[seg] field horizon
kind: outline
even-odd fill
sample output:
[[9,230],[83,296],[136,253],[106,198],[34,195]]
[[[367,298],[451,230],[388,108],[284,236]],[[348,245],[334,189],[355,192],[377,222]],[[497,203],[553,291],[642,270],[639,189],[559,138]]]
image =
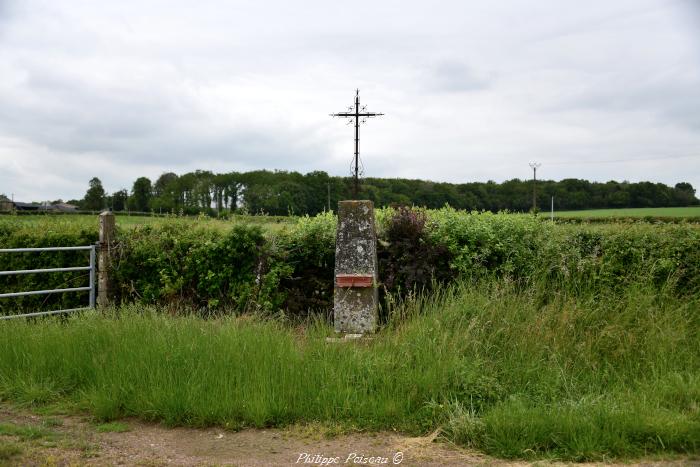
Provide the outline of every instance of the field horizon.
[[[554,211],[555,218],[560,217],[587,217],[591,218],[608,217],[671,217],[683,217],[700,218],[700,206],[688,206],[686,207],[671,207],[649,208],[626,208],[604,209],[589,209],[569,211]],[[549,214],[549,211],[542,211],[541,215]]]

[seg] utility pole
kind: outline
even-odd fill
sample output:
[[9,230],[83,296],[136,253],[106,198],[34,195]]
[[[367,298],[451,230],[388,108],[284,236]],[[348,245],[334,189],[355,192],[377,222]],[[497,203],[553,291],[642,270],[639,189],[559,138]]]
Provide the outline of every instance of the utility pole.
[[554,196],[552,196],[551,199],[551,221],[554,222]]
[[332,211],[331,210],[331,206],[330,187],[330,182],[331,181],[327,182],[327,196],[328,212]]
[[537,167],[538,169],[541,165],[542,164],[536,162],[532,162],[528,164],[533,170],[533,205],[532,209],[534,214],[538,213],[537,212],[537,208],[536,187],[536,175]]
[[366,106],[360,107],[359,89],[357,88],[354,106],[350,106],[346,112],[341,112],[329,115],[336,117],[344,117],[348,118],[348,125],[354,122],[355,128],[355,148],[353,174],[354,179],[353,192],[353,197],[357,200],[359,189],[359,177],[361,174],[359,152],[359,125],[362,123],[366,123],[366,118],[385,115],[381,113],[366,112]]

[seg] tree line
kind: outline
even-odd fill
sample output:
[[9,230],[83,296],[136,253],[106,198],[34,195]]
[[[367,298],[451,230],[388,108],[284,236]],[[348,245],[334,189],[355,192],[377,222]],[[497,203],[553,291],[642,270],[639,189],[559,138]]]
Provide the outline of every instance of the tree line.
[[[110,194],[106,193],[99,178],[92,178],[84,199],[69,201],[88,211],[109,208],[115,211],[129,211],[193,214],[204,212],[213,215],[232,212],[253,214],[286,215],[314,215],[327,209],[334,209],[338,201],[352,198],[352,180],[347,177],[329,176],[326,172],[318,171],[302,174],[297,172],[261,170],[242,173],[234,172],[218,174],[200,170],[180,175],[171,172],[163,173],[154,183],[148,177],[139,177],[128,192],[125,188]],[[514,179],[499,183],[493,181],[458,184],[409,179],[367,178],[361,181],[360,198],[372,200],[377,206],[410,205],[438,208],[448,204],[456,209],[525,212],[533,209],[533,188],[537,194],[537,210],[548,210],[553,196],[556,210],[571,210],[609,208],[668,207],[700,204],[690,183],[682,182],[669,186],[661,183],[616,181],[598,182],[577,179],[551,180],[528,180]]]

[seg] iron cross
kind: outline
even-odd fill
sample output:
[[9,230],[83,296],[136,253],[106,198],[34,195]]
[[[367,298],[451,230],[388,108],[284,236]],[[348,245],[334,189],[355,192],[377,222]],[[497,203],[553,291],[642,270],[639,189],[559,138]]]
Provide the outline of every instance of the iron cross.
[[366,112],[366,106],[360,107],[359,88],[356,92],[354,111],[352,106],[348,108],[348,111],[331,114],[329,115],[336,117],[348,117],[351,124],[354,118],[355,132],[355,146],[353,176],[354,174],[353,197],[357,200],[359,188],[359,125],[366,122],[366,118],[385,115],[382,113]]

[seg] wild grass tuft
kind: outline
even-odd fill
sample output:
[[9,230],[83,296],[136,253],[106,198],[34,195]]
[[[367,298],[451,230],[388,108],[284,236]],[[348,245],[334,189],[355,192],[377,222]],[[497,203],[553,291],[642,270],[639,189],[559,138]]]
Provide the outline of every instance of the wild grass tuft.
[[12,458],[22,453],[23,449],[16,443],[12,442],[7,442],[0,439],[0,461],[10,460]]
[[103,423],[96,426],[96,431],[101,432],[110,432],[121,433],[130,431],[131,429],[127,424],[120,422],[113,422]]
[[14,436],[22,440],[34,440],[44,438],[51,438],[55,437],[56,433],[41,426],[25,425],[18,425],[10,423],[0,423],[0,435],[9,436]]

